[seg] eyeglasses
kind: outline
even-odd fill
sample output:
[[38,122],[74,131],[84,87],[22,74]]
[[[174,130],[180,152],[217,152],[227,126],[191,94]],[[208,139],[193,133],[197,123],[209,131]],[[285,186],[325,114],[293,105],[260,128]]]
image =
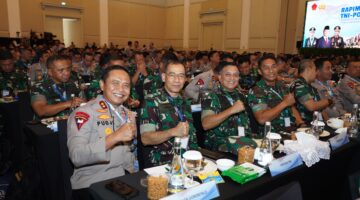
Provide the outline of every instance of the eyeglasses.
[[185,79],[186,78],[185,74],[182,73],[178,74],[177,74],[171,72],[166,74],[170,79],[180,78],[178,79]]

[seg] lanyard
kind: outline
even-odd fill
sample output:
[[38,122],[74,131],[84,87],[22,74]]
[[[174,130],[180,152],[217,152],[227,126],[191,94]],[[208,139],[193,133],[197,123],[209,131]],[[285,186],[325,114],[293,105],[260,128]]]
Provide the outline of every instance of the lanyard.
[[60,97],[61,101],[67,101],[67,97],[66,90],[62,92],[62,95],[61,92],[57,85],[54,83],[52,86],[53,89],[56,94]]
[[174,97],[171,97],[166,91],[167,95],[167,98],[172,106],[175,108],[176,113],[177,113],[180,120],[182,122],[186,121],[184,116],[182,112],[180,107],[176,105],[175,106],[175,102],[173,98]]
[[122,105],[121,108],[125,114],[125,119],[121,116],[119,112],[114,108],[112,104],[107,101],[108,100],[104,98],[104,99],[106,103],[110,108],[116,115],[120,120],[122,124],[126,124],[124,123],[128,122],[129,118],[128,120],[128,116],[127,111],[126,113],[124,109]]
[[359,81],[349,76],[348,76],[350,79],[358,84],[359,84]]
[[272,88],[270,88],[270,91],[277,96],[282,100],[283,100],[282,96],[276,91]]
[[330,86],[325,85],[325,84],[318,80],[316,81],[321,85],[326,88],[330,96],[333,97],[334,95],[334,94]]
[[[224,95],[231,105],[232,107],[234,103],[234,100],[231,96],[227,91],[223,90],[223,91],[225,95]],[[238,126],[242,126],[241,125],[240,113],[236,114],[237,116],[237,120]]]

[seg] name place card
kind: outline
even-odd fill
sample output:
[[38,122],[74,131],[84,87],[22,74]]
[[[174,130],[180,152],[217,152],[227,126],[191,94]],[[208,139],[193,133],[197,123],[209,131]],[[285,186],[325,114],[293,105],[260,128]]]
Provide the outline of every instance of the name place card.
[[205,200],[212,199],[218,197],[219,197],[219,192],[215,181],[209,181],[211,182],[204,183],[194,187],[187,189],[175,194],[168,196],[164,198],[161,198],[161,200]]
[[203,109],[201,109],[201,104],[193,104],[195,105],[191,105],[191,108],[192,112],[199,112]]
[[298,153],[293,153],[280,158],[274,160],[270,163],[269,168],[271,175],[271,176],[275,176],[279,174],[283,173],[287,171],[303,164],[301,157]]
[[344,133],[341,133],[329,139],[329,140],[332,150],[334,150],[349,142],[349,140],[348,136],[346,132],[342,132]]

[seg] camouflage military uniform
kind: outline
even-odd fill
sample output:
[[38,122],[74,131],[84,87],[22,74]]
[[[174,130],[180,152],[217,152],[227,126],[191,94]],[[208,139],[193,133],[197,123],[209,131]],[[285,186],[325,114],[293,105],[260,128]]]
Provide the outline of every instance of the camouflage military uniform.
[[[230,144],[228,140],[229,136],[238,136],[238,127],[244,127],[244,132],[246,136],[252,135],[251,134],[250,120],[246,110],[239,113],[231,116],[224,121],[218,126],[214,128],[207,131],[205,139],[204,144],[207,148],[213,150],[228,151],[233,152],[234,149],[236,153],[237,148]],[[221,85],[217,91],[210,94],[207,98],[203,100],[201,104],[202,108],[201,118],[214,114],[217,114],[227,109],[233,105],[237,100],[241,100],[246,106],[247,102],[245,96],[237,91],[231,92],[226,91]]]
[[15,91],[13,90],[23,91],[27,90],[28,87],[27,78],[26,74],[22,73],[22,71],[15,70],[17,71],[8,73],[4,72],[0,72],[0,87],[1,91],[6,90],[10,90]]
[[[144,106],[141,110],[140,121],[140,133],[142,134],[146,132],[158,131],[162,131],[170,129],[175,127],[180,121],[180,119],[174,107],[168,99],[167,93],[164,88],[157,93],[144,99]],[[146,160],[150,161],[150,165],[155,166],[171,162],[173,155],[172,147],[173,147],[174,138],[173,138],[160,144],[144,147],[144,152],[143,154]],[[189,101],[185,100],[181,96],[173,99],[173,104],[179,107],[186,120],[189,124],[189,149],[196,149],[198,148],[196,136],[196,130],[193,125],[193,120]]]
[[245,89],[249,89],[255,85],[257,80],[257,77],[256,77],[252,75],[241,75],[240,78],[239,83],[241,87],[241,88]]
[[311,122],[313,115],[312,117],[313,112],[306,109],[304,105],[305,102],[311,99],[315,101],[319,101],[321,99],[320,98],[315,88],[314,88],[309,84],[306,82],[304,78],[301,77],[295,80],[296,83],[295,86],[295,97],[297,101],[297,110],[298,110],[300,114],[302,119],[307,123]]
[[145,78],[143,84],[143,89],[144,97],[146,97],[149,95],[157,93],[162,88],[163,84],[162,77],[161,79],[161,74],[158,70],[157,72],[154,71]]
[[[275,87],[268,86],[262,78],[253,88],[249,90],[248,99],[249,105],[254,113],[260,111],[273,108],[283,101],[283,98],[288,91],[285,85],[281,81],[276,82]],[[284,131],[290,127],[296,127],[295,120],[291,112],[291,108],[288,107],[282,111],[279,116],[272,120],[271,123],[272,127],[272,131],[279,133],[280,131]],[[289,120],[289,124],[286,124],[285,120]]]
[[[37,100],[45,100],[50,105],[70,100],[72,94],[76,97],[78,96],[80,91],[78,87],[74,83],[70,81],[66,83],[60,84],[55,84],[53,80],[50,78],[40,83],[39,83],[32,88],[31,101],[32,102],[36,101]],[[69,108],[55,115],[56,116],[61,116],[68,115],[70,112]]]
[[27,63],[20,59],[21,60],[17,60],[14,64],[15,67],[23,71],[26,71],[30,65],[31,62],[29,62]]
[[[137,94],[139,95],[138,99],[141,101],[143,99],[144,95],[144,82],[147,77],[141,74],[140,73],[137,81],[134,86],[135,89]],[[129,72],[131,78],[132,77],[135,75],[135,74],[137,67],[136,65],[132,65],[127,68]],[[148,67],[146,67],[146,71],[147,71],[149,77],[152,73],[152,70]]]

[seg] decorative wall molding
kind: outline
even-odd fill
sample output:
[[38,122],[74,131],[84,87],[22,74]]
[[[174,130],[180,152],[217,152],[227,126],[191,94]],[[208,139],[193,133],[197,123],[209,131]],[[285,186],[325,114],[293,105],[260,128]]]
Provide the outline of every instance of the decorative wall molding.
[[199,13],[200,18],[205,16],[214,15],[219,15],[217,14],[224,15],[225,17],[226,13],[226,9],[218,9],[214,10],[216,9],[210,9],[212,10],[203,11]]
[[45,10],[49,8],[64,9],[69,10],[73,10],[77,11],[81,13],[83,12],[83,7],[73,6],[69,6],[67,5],[63,6],[58,4],[43,2],[41,2],[41,6],[43,10]]

